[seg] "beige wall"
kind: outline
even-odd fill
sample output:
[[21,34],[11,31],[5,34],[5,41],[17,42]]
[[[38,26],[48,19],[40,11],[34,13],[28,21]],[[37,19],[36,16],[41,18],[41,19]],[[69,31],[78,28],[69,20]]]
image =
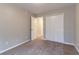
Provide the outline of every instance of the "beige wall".
[[0,4],[0,51],[2,51],[13,46],[23,42],[25,41],[29,41],[30,39],[30,13],[29,13],[26,11],[11,5],[7,4]]
[[76,39],[75,43],[79,50],[79,4],[77,4],[76,7]]

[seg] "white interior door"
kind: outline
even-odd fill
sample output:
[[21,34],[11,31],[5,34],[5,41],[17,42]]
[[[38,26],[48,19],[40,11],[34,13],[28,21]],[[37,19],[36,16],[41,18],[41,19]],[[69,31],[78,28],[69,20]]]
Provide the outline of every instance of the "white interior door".
[[47,40],[49,40],[59,42],[64,42],[64,14],[60,14],[58,15],[50,16],[46,16],[46,22],[45,27],[46,25],[45,29],[46,31],[45,32],[45,36]]

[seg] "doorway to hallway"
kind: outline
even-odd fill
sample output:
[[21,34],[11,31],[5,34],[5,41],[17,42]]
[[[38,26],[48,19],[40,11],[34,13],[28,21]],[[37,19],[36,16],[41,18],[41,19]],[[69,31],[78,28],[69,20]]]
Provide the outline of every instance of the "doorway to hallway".
[[31,16],[31,40],[38,39],[39,38],[43,38],[43,17],[35,17]]

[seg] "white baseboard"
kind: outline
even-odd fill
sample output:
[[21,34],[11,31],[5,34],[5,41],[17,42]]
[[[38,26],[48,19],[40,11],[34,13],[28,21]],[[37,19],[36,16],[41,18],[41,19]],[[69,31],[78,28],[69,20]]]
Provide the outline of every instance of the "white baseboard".
[[79,49],[76,45],[75,47],[76,49],[79,54]]
[[[70,45],[74,46],[76,49],[79,54],[79,49],[74,43],[62,42],[57,42],[60,43]],[[54,41],[52,42],[56,42],[58,41]],[[51,40],[50,39],[50,41],[51,41]]]
[[58,42],[61,43],[74,46],[78,53],[79,53],[79,49],[74,43],[62,42]]
[[74,46],[74,44],[73,43],[63,42],[58,42],[60,43],[68,45],[70,45]]
[[63,43],[66,44],[74,46],[78,53],[79,53],[79,48],[73,43]]
[[79,49],[77,45],[75,43],[74,46],[76,49],[79,54]]
[[[74,47],[74,43],[64,42],[52,41],[54,42],[56,42],[69,45],[73,45]],[[49,40],[51,41],[53,40]]]
[[22,42],[18,44],[6,49],[0,52],[0,54],[5,52],[16,47],[21,45],[31,40],[27,40],[27,41]]

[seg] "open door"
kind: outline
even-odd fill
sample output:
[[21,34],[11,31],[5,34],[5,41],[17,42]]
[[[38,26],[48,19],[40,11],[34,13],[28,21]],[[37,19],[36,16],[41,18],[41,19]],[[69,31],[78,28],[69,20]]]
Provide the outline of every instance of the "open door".
[[32,40],[40,38],[44,37],[43,36],[43,17],[39,17],[35,18],[36,17],[31,17],[31,38]]

